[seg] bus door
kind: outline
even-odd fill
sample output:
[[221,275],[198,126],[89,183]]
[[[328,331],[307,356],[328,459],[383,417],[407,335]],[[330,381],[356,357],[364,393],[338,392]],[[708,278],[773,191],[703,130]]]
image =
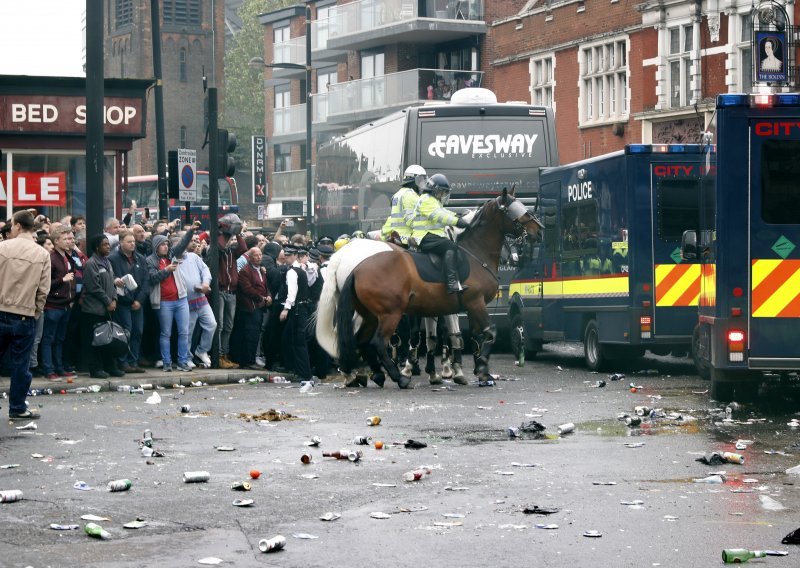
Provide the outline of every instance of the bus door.
[[681,258],[680,244],[683,232],[687,230],[699,230],[701,213],[704,201],[713,191],[713,179],[706,175],[706,165],[695,153],[683,159],[658,161],[657,157],[651,165],[651,187],[653,288],[652,292],[654,309],[652,327],[653,338],[691,337],[697,320],[697,309],[701,288],[701,264],[696,260],[687,261]]
[[[751,367],[796,368],[800,362],[800,344],[796,338],[800,313],[800,182],[800,128],[778,128],[778,121],[774,119],[751,119],[750,136],[749,241],[748,245],[750,270],[749,357]],[[780,122],[781,125],[798,123]]]

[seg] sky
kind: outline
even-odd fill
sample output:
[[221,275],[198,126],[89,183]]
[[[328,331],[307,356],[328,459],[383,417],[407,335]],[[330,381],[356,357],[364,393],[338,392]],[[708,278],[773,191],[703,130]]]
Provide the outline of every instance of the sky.
[[82,19],[87,0],[0,0],[0,71],[0,75],[67,76],[84,76],[82,55],[83,39],[83,26]]

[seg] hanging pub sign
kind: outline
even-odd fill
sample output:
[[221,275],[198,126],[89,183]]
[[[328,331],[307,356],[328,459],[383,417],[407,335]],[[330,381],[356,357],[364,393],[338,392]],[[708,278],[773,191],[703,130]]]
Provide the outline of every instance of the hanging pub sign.
[[754,81],[758,83],[766,83],[777,86],[783,84],[787,84],[794,79],[792,71],[794,63],[793,46],[790,41],[792,28],[785,10],[783,6],[774,0],[763,0],[752,8],[752,49]]
[[774,31],[756,31],[757,57],[757,81],[762,82],[786,82],[788,79],[786,67],[787,53],[786,33]]

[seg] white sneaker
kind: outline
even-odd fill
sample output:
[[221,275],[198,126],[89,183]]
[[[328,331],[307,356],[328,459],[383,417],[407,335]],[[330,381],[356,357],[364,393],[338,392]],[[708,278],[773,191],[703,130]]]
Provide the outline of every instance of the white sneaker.
[[199,350],[194,352],[194,354],[197,359],[201,361],[201,362],[205,367],[210,368],[211,364],[210,356],[206,353],[200,352]]
[[195,368],[196,366],[196,365],[193,361],[189,360],[188,362],[187,360],[187,366],[190,368]]
[[155,364],[155,368],[163,368],[164,364],[163,365],[163,360],[157,360]]
[[261,367],[265,367],[266,362],[264,357],[262,356],[257,356],[255,359],[256,366],[257,365]]

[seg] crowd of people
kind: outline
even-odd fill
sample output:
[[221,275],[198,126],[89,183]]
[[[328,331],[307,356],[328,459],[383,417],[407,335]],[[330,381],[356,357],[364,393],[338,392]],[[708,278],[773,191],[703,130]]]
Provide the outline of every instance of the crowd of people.
[[[23,403],[33,375],[55,382],[66,380],[85,370],[94,378],[120,377],[155,367],[167,372],[190,372],[196,366],[211,367],[213,334],[219,333],[219,367],[226,369],[241,368],[294,373],[301,381],[325,376],[334,370],[330,356],[318,347],[308,324],[321,292],[327,263],[334,250],[334,239],[325,236],[313,243],[303,235],[285,236],[283,223],[275,234],[266,235],[251,231],[234,213],[220,218],[218,246],[219,323],[210,304],[209,232],[200,230],[200,223],[182,227],[180,221],[133,222],[137,211],[132,207],[123,219],[108,218],[103,233],[87,238],[85,219],[79,215],[54,221],[32,210],[20,211],[0,226],[0,367],[12,378],[9,416],[21,419],[36,417]],[[115,358],[108,349],[92,346],[98,324],[111,320],[129,332],[127,353]]]

